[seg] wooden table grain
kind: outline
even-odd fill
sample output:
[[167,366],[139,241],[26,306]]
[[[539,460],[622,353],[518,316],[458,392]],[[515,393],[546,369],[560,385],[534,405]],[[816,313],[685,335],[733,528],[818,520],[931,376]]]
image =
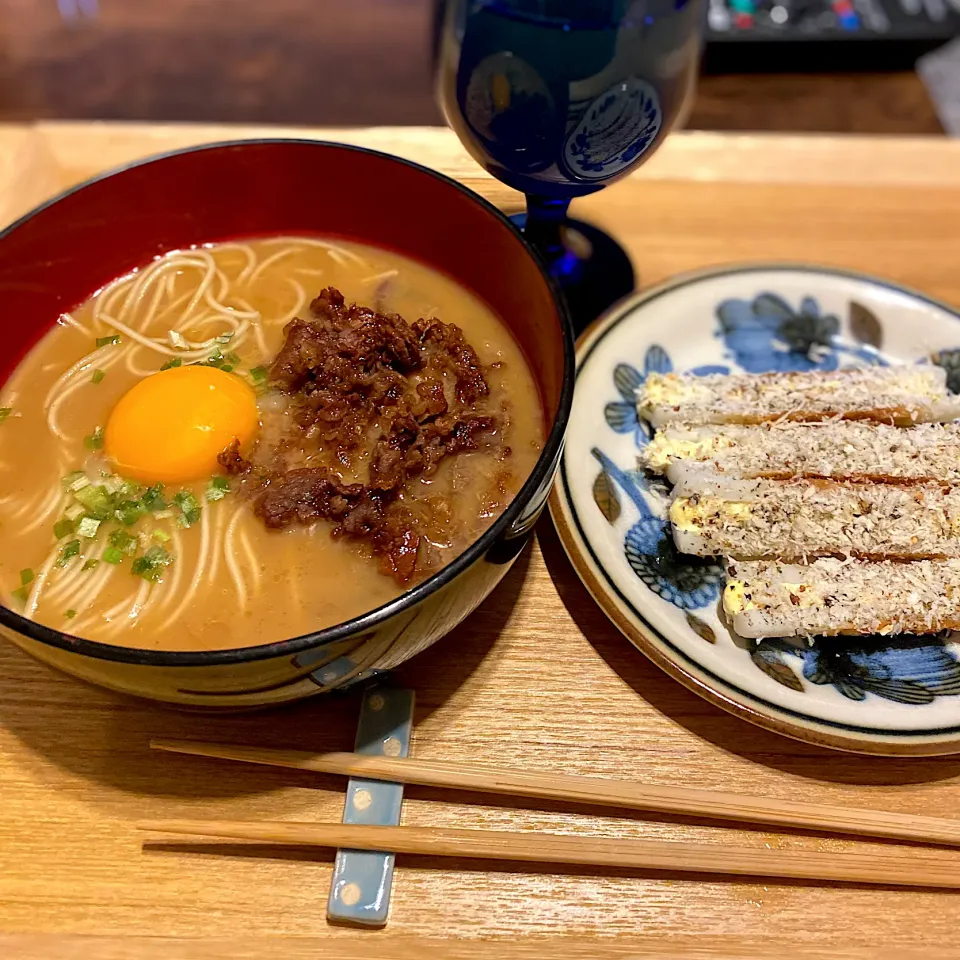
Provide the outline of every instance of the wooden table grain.
[[[950,893],[693,878],[676,875],[399,859],[389,926],[377,932],[327,926],[324,915],[332,858],[321,852],[222,844],[143,843],[131,824],[141,818],[340,819],[343,782],[314,775],[149,752],[150,737],[189,737],[318,750],[350,749],[358,706],[356,696],[320,698],[281,711],[223,717],[187,714],[113,696],[52,672],[6,643],[0,647],[0,956],[15,958],[242,958],[601,957],[952,957],[960,898]],[[534,542],[490,599],[454,633],[398,671],[398,680],[417,690],[414,755],[748,792],[795,800],[953,816],[960,800],[960,758],[880,759],[832,753],[761,731],[708,705],[661,673],[617,633],[579,584],[546,517]],[[729,261],[800,259],[876,272],[960,305],[960,144],[930,140],[680,134],[628,181],[577,204],[577,212],[614,232],[627,245],[645,285],[687,269]],[[420,128],[341,131],[44,124],[0,129],[0,216],[9,221],[35,203],[103,169],[161,150],[234,136],[307,135],[376,145],[446,170],[510,209],[520,200],[477,169],[447,131]],[[526,811],[505,800],[409,788],[405,823],[653,837],[832,851],[848,849],[853,841],[709,828],[671,818],[613,818],[560,803]]]

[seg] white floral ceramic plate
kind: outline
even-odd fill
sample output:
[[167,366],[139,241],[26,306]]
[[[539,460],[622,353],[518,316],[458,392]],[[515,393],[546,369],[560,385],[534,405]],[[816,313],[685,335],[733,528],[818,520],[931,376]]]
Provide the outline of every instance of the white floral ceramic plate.
[[666,487],[637,468],[637,452],[650,438],[646,425],[637,420],[632,395],[649,371],[757,372],[839,368],[866,364],[937,363],[948,368],[950,389],[960,392],[960,315],[946,305],[880,280],[825,268],[769,265],[717,270],[684,276],[622,302],[580,337],[575,399],[558,480],[551,498],[551,512],[567,552],[592,595],[629,639],[668,673],[714,703],[765,728],[822,745],[872,754],[942,754],[960,751],[960,636],[824,638],[813,641],[766,640],[758,643],[733,636],[718,614],[723,575],[717,565],[676,554],[666,525]]

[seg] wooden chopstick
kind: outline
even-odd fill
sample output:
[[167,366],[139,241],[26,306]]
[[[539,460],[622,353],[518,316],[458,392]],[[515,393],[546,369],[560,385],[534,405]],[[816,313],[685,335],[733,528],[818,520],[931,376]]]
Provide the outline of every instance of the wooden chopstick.
[[518,832],[291,822],[258,822],[170,820],[138,822],[139,830],[176,834],[346,849],[389,851],[403,854],[587,865],[691,873],[703,873],[936,888],[960,888],[960,866],[933,858],[906,854],[880,855],[869,853],[824,854],[793,850],[741,848],[711,844]]
[[153,740],[150,746],[157,750],[313,771],[322,773],[514,796],[568,801],[633,810],[654,811],[745,823],[960,847],[960,821],[914,815],[805,803],[800,799],[788,801],[680,787],[652,786],[635,782],[529,772],[458,763],[368,756],[350,753],[313,754],[309,752],[173,740]]

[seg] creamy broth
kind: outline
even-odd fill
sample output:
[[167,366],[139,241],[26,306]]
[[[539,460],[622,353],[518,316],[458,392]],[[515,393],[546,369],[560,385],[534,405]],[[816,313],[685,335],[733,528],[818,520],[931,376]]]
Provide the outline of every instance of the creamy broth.
[[[84,517],[73,486],[105,484],[118,502],[128,493],[102,447],[102,431],[116,405],[130,389],[172,361],[184,366],[209,359],[257,389],[262,434],[277,417],[278,400],[263,378],[284,342],[284,328],[295,317],[310,318],[309,304],[323,287],[336,286],[348,300],[413,320],[432,317],[459,326],[483,364],[491,402],[501,414],[503,447],[496,462],[483,450],[449,456],[432,475],[417,478],[415,495],[442,504],[451,535],[430,543],[432,567],[450,561],[487,528],[520,489],[539,456],[544,439],[544,416],[536,384],[517,343],[488,307],[449,278],[392,252],[347,242],[292,237],[213,245],[170,256],[109,286],[61,320],[26,357],[3,388],[0,406],[10,409],[0,426],[0,583],[6,605],[38,621],[79,636],[118,645],[161,650],[211,650],[270,643],[343,622],[401,595],[406,585],[382,573],[367,543],[330,536],[330,521],[267,530],[234,479],[166,484],[162,505],[126,528],[111,521],[76,532]],[[153,547],[169,559],[150,579],[133,572],[138,557]],[[117,563],[107,562],[111,531],[123,529],[136,541]],[[199,510],[192,512],[171,502],[174,493],[191,493]],[[356,480],[356,464],[344,468],[343,481]],[[128,495],[140,501],[145,482]]]

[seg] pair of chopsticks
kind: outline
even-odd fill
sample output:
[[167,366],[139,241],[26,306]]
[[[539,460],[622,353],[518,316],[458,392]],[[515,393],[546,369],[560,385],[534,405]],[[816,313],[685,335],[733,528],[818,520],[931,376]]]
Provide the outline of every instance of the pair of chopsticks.
[[[793,850],[740,848],[725,845],[496,831],[282,822],[203,821],[140,821],[138,829],[175,834],[422,855],[585,865],[870,884],[960,888],[960,866],[909,852],[882,855],[853,853],[824,854]],[[653,786],[632,782],[491,768],[475,765],[337,753],[322,754],[199,742],[152,740],[152,748],[164,751],[386,781],[528,798],[558,800],[629,810],[650,811],[776,827],[960,847],[960,822],[939,818],[743,796],[727,792]]]

